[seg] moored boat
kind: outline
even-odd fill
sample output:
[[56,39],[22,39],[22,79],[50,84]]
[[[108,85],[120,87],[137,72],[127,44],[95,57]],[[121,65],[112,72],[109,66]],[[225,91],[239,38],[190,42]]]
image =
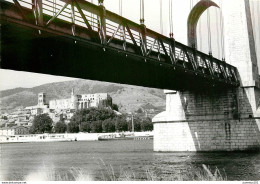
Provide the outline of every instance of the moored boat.
[[73,141],[74,139],[64,136],[66,135],[58,134],[29,134],[25,135],[17,135],[1,136],[1,140],[0,143],[17,143],[34,142],[56,142],[69,141]]
[[98,137],[99,142],[100,141],[104,141],[119,140],[140,140],[153,139],[153,136],[152,135],[136,136],[133,134],[128,135],[122,134],[109,134],[107,135],[102,135]]

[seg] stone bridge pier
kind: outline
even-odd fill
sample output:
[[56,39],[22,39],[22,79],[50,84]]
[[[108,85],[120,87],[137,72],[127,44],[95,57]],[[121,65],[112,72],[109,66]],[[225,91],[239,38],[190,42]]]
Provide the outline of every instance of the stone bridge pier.
[[[237,67],[241,83],[240,87],[233,89],[205,89],[202,91],[173,91],[165,90],[166,98],[166,110],[153,118],[154,126],[154,151],[231,151],[254,150],[259,150],[260,146],[260,110],[259,106],[260,98],[259,71],[259,58],[257,59],[252,24],[249,0],[231,0],[223,2],[222,14],[223,12],[225,31],[225,45],[226,61]],[[190,39],[188,34],[188,41]]]
[[250,150],[258,150],[260,143],[260,135],[259,131],[260,125],[255,117],[249,101],[246,90],[239,88],[240,89],[220,90],[212,90],[205,92],[194,92],[186,91],[182,92],[170,91],[165,90],[166,96],[166,111],[159,114],[153,118],[154,126],[154,151],[227,151]]

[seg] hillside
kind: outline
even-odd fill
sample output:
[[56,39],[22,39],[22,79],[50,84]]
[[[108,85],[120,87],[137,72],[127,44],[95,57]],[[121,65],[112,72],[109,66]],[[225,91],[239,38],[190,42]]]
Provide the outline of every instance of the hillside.
[[145,109],[153,109],[157,112],[163,111],[165,108],[165,95],[162,90],[157,89],[126,85],[95,81],[85,80],[76,80],[72,81],[51,83],[38,86],[31,88],[17,88],[8,90],[0,91],[0,95],[1,101],[0,109],[2,113],[6,112],[10,112],[18,108],[35,105],[37,104],[37,94],[41,92],[45,92],[47,97],[47,101],[54,99],[69,98],[70,94],[73,87],[75,94],[100,93],[104,92],[109,94],[113,99],[113,103],[118,104],[120,112],[132,112],[136,110],[141,107]]

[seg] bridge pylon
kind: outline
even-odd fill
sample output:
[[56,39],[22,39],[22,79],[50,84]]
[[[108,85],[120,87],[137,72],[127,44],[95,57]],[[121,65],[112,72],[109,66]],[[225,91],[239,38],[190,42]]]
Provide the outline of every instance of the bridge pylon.
[[259,73],[253,34],[249,0],[231,0],[227,1],[223,1],[222,12],[225,19],[224,23],[225,31],[225,46],[226,60],[232,65],[237,67],[240,80],[240,86],[232,88],[212,89],[197,91],[188,90],[176,91],[165,90],[166,98],[166,110],[153,118],[154,126],[154,151],[232,151],[259,150],[260,146],[260,113],[259,102],[260,96]]

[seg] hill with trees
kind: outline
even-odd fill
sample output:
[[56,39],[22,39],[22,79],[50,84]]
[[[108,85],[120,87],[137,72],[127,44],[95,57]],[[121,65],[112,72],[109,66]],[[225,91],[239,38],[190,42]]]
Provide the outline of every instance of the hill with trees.
[[148,116],[152,117],[154,115],[165,110],[165,95],[161,89],[147,88],[142,87],[104,82],[85,80],[80,79],[71,81],[46,84],[38,86],[31,88],[17,88],[8,90],[0,91],[0,95],[1,101],[0,109],[1,113],[10,112],[14,111],[18,108],[23,108],[27,106],[37,105],[37,95],[41,92],[45,92],[47,97],[47,102],[52,99],[56,99],[69,98],[73,87],[75,94],[102,93],[108,93],[113,99],[113,103],[118,105],[119,111],[124,113],[127,112],[135,112],[140,108],[144,111],[149,111]]

